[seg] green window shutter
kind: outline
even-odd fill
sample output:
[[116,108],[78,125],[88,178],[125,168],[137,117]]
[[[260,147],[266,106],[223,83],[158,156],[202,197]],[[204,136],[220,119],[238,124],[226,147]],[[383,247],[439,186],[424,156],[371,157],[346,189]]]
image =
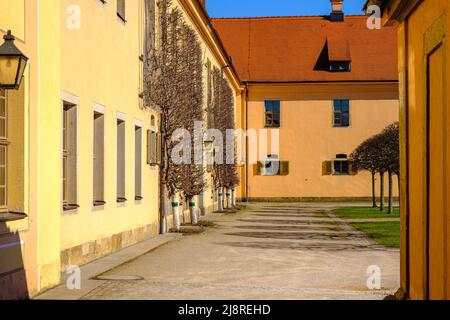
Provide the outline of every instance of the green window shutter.
[[324,161],[322,164],[322,174],[323,176],[327,175],[331,175],[332,173],[332,166],[333,162],[331,161]]
[[288,176],[289,174],[289,161],[281,161],[280,164],[280,175],[283,176]]
[[350,162],[349,165],[349,174],[352,175],[356,175],[358,174],[358,170],[357,167]]
[[257,163],[253,165],[253,174],[254,176],[259,175],[261,175],[261,171],[262,163],[258,161]]

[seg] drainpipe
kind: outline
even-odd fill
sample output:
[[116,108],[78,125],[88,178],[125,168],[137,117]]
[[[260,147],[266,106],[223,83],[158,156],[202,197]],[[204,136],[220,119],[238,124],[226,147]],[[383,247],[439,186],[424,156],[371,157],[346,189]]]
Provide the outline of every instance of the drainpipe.
[[[249,154],[248,156],[249,151],[248,140],[249,142],[248,135],[247,133],[245,136],[245,142],[246,140],[245,147],[245,173],[246,176],[245,181],[245,202],[249,202],[249,182],[248,184],[249,176],[249,159],[248,161]],[[249,89],[248,82],[249,81],[245,82],[246,92],[245,113],[245,127],[246,133],[248,130],[248,125],[249,121],[248,116],[248,111],[249,93]]]

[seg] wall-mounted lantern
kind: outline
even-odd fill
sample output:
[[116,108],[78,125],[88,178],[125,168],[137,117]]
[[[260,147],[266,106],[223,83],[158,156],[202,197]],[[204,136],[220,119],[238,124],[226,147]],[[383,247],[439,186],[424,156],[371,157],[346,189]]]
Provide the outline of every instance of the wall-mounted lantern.
[[4,43],[0,47],[0,89],[14,89],[18,90],[20,86],[24,73],[28,60],[28,58],[16,47],[14,43],[15,37],[12,35],[10,29],[4,37]]

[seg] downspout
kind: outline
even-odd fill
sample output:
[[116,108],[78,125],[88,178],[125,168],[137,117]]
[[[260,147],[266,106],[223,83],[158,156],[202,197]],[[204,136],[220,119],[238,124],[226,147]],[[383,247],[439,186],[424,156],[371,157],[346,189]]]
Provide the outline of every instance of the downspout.
[[[245,184],[245,202],[249,202],[249,185],[248,181],[249,177],[249,163],[248,156],[249,150],[248,141],[249,143],[248,135],[247,133],[245,136],[245,142],[246,140],[245,147],[245,172],[246,170],[245,177],[246,175]],[[248,134],[248,126],[249,121],[248,116],[248,109],[249,95],[249,91],[248,80],[245,84],[246,90],[245,88],[246,93],[245,112],[245,129]]]

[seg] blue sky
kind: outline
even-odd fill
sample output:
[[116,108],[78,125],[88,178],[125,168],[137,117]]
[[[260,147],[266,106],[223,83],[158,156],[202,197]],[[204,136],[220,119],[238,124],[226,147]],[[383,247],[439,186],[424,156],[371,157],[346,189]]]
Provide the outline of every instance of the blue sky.
[[[275,16],[298,15],[322,15],[329,14],[331,10],[331,5],[329,0],[206,0],[208,13],[212,17],[240,17],[263,16]],[[366,0],[344,0],[344,12],[347,14],[362,14],[361,9]]]

